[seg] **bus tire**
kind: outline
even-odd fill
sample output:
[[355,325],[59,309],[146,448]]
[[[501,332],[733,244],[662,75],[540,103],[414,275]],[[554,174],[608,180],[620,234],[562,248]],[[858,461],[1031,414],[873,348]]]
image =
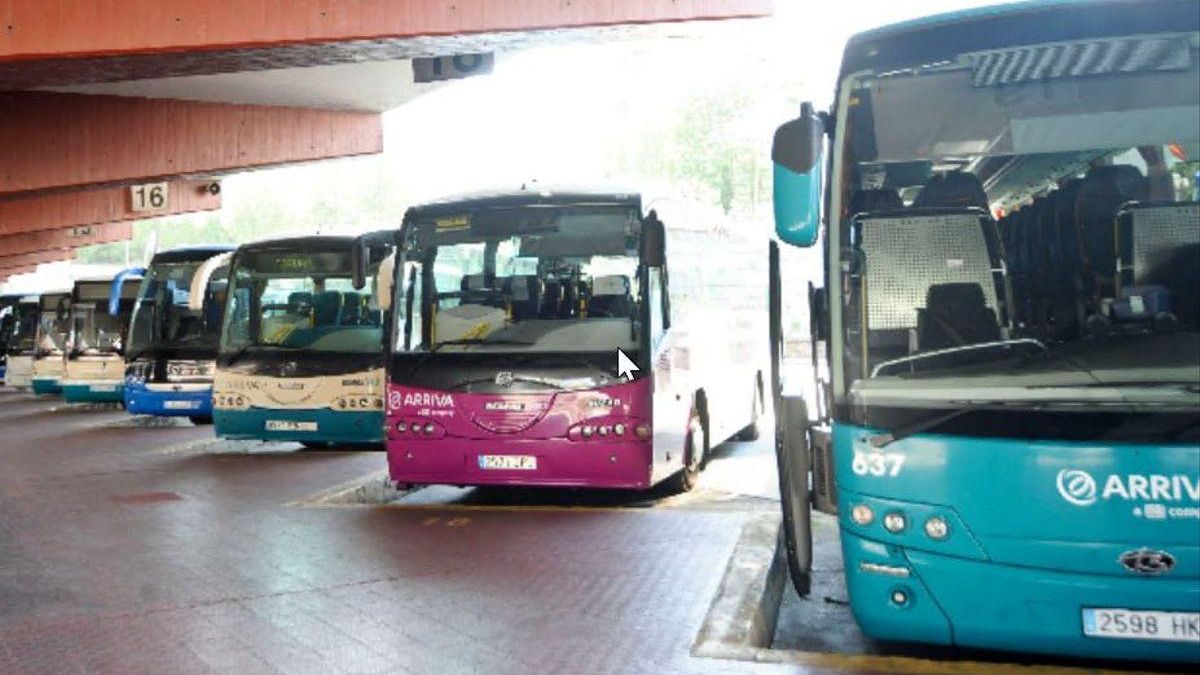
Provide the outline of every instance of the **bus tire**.
[[699,417],[693,417],[685,443],[684,467],[672,477],[672,492],[683,493],[691,491],[696,485],[707,458],[707,443],[706,434]]
[[209,425],[213,424],[213,419],[211,415],[205,416],[197,415],[193,415],[188,418],[194,425],[199,426]]
[[734,439],[738,441],[754,441],[759,439],[760,435],[760,420],[763,407],[763,402],[761,378],[756,376],[756,381],[752,398],[752,412],[750,424],[738,432]]

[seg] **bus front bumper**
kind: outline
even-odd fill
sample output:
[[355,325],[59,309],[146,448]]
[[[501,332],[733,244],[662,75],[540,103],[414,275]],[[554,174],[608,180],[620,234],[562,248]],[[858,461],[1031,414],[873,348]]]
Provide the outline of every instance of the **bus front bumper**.
[[233,410],[214,408],[212,412],[215,433],[220,437],[237,440],[258,440],[324,443],[380,443],[383,439],[383,411],[366,411],[344,412],[327,409],[275,409],[253,408],[245,410]]
[[35,394],[44,395],[57,395],[63,392],[59,377],[33,377],[31,381],[32,390]]
[[157,391],[149,389],[144,385],[134,384],[126,384],[124,392],[125,407],[131,414],[160,416],[174,416],[207,417],[212,415],[212,401],[211,386],[184,391]]
[[[406,438],[397,432],[390,430],[387,447],[390,476],[395,482],[421,484],[488,485],[646,489],[650,487],[652,449],[650,442],[625,442],[573,441],[566,439],[521,440],[444,438],[427,440]],[[520,463],[524,468],[503,468]],[[494,459],[503,457],[520,458],[515,460]]]
[[1105,638],[1084,636],[1083,608],[1113,608],[1187,612],[1200,612],[1200,578],[1184,576],[1177,578],[1141,578],[1054,571],[964,558],[897,546],[864,538],[842,527],[840,531],[851,609],[864,632],[877,639],[921,642],[979,648],[1087,657],[1194,662],[1200,657],[1200,644],[1195,642]]
[[61,391],[65,401],[71,403],[102,402],[123,402],[123,381],[108,380],[100,381],[68,381],[61,382]]

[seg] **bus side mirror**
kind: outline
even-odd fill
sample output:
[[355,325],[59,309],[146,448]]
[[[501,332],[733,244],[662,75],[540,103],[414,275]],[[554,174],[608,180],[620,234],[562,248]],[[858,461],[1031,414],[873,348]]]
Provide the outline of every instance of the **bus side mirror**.
[[69,306],[67,298],[64,297],[59,299],[56,308],[56,319],[59,323],[67,320],[69,313]]
[[813,341],[825,341],[829,340],[828,327],[828,293],[826,287],[816,287],[810,280],[809,289],[810,334]]
[[820,206],[822,198],[822,177],[825,128],[822,119],[814,110],[811,103],[802,104],[801,116],[778,127],[775,133],[772,147],[774,216],[777,234],[783,240],[794,245],[808,247],[816,244],[820,225]]
[[651,211],[643,222],[641,242],[641,250],[642,264],[648,267],[663,267],[665,263],[665,229],[663,223],[659,220],[655,211]]
[[352,285],[355,290],[361,290],[366,284],[366,271],[369,265],[370,252],[370,248],[367,242],[360,238],[354,243],[351,253],[351,265]]

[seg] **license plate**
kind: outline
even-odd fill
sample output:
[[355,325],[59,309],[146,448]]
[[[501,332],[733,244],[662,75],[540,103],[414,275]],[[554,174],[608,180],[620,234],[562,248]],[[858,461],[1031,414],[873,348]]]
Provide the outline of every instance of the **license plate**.
[[92,392],[116,392],[116,385],[94,385],[90,387]]
[[198,401],[176,400],[169,400],[164,402],[164,408],[167,409],[179,410],[184,409],[192,409],[198,407]]
[[1187,642],[1200,644],[1200,612],[1179,612],[1109,608],[1089,608],[1082,610],[1083,626],[1084,634],[1090,637]]
[[267,420],[264,428],[268,431],[289,431],[314,432],[318,430],[318,426],[317,422],[305,421],[279,420]]
[[537,469],[537,457],[529,455],[480,455],[478,458],[479,468],[486,470],[524,470],[529,471]]

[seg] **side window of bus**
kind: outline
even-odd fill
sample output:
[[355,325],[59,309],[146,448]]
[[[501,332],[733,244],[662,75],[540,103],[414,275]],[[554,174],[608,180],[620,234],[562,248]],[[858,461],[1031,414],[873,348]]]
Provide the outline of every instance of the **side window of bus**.
[[661,268],[650,268],[648,289],[650,341],[652,351],[656,350],[669,325],[668,305],[667,301],[665,277]]

